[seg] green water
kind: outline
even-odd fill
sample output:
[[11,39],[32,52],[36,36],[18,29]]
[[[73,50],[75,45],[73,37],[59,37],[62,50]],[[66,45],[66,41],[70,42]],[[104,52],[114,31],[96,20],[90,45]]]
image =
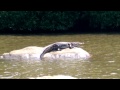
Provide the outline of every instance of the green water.
[[14,79],[15,78],[19,79],[33,77],[38,77],[50,75],[59,75],[57,74],[65,75],[69,75],[78,78],[89,79],[87,78],[96,79],[108,79],[120,78],[120,39],[120,35],[114,34],[76,34],[72,35],[34,35],[24,36],[18,35],[20,36],[10,35],[0,35],[0,54],[11,51],[11,50],[20,49],[29,46],[45,46],[52,43],[60,41],[77,41],[86,43],[81,47],[92,55],[92,56],[90,59],[85,61],[81,60],[73,60],[67,61],[69,60],[63,61],[24,61],[4,60],[0,60],[0,78],[6,78],[4,79],[10,78]]

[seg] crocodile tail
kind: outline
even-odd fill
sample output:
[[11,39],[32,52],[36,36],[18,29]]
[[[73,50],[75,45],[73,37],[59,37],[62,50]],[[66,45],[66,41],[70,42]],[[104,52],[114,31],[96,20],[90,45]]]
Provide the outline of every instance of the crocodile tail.
[[44,55],[44,54],[48,53],[52,51],[57,51],[58,49],[58,45],[54,44],[50,46],[44,49],[44,50],[40,56],[41,61],[42,60]]
[[42,60],[44,55],[44,54],[43,52],[40,56],[40,60]]

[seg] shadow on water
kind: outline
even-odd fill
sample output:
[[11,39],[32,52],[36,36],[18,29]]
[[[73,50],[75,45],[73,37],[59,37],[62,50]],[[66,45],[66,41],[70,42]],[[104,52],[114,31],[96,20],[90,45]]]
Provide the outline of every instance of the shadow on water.
[[35,32],[31,32],[29,31],[27,32],[11,32],[5,33],[7,32],[0,33],[0,35],[7,35],[20,36],[33,36],[38,35],[42,36],[40,35],[49,36],[62,35],[75,35],[86,34],[90,34],[94,35],[95,33],[95,35],[99,34],[97,35],[102,34],[110,35],[114,34],[115,35],[120,34],[120,32],[113,32],[115,31],[109,32],[102,32],[104,31],[100,32],[101,31],[97,32],[96,31],[94,32],[87,32],[89,31],[86,32],[82,31],[84,32],[80,31],[82,32],[67,31],[61,31],[55,32],[57,31],[53,31],[47,32],[49,31],[45,32],[37,32],[39,31]]

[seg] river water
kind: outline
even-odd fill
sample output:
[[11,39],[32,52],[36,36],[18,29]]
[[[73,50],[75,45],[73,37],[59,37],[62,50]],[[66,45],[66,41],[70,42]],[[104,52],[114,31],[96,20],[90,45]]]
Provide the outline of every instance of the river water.
[[82,48],[91,54],[92,56],[90,59],[86,60],[68,60],[64,61],[60,60],[54,61],[37,61],[31,60],[33,61],[29,61],[21,60],[23,61],[15,60],[0,60],[0,79],[25,79],[31,77],[37,77],[46,76],[51,75],[49,76],[56,75],[67,75],[78,78],[83,79],[119,79],[120,77],[120,48],[120,35],[118,34],[75,34],[71,35],[23,35],[0,35],[0,54],[1,54],[12,51],[13,50],[20,49],[29,46],[45,46],[52,43],[62,41],[74,42],[75,41],[83,42],[86,44],[82,45]]

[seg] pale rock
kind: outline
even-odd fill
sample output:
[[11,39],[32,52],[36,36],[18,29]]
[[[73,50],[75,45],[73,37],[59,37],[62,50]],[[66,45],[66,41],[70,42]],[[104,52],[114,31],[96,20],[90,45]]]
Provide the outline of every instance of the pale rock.
[[48,76],[36,77],[31,77],[28,79],[76,79],[78,78],[67,75],[54,75],[52,76]]
[[[72,60],[79,59],[83,59],[85,60],[90,58],[91,56],[89,53],[81,48],[80,48],[74,47],[76,48],[69,49],[69,48],[61,50],[62,51],[55,51],[47,53],[44,55],[43,60]],[[0,56],[0,59],[5,59],[10,60],[8,59],[17,60],[40,60],[40,56],[44,49],[44,47],[30,46],[17,50],[10,51],[9,53],[5,53]]]

